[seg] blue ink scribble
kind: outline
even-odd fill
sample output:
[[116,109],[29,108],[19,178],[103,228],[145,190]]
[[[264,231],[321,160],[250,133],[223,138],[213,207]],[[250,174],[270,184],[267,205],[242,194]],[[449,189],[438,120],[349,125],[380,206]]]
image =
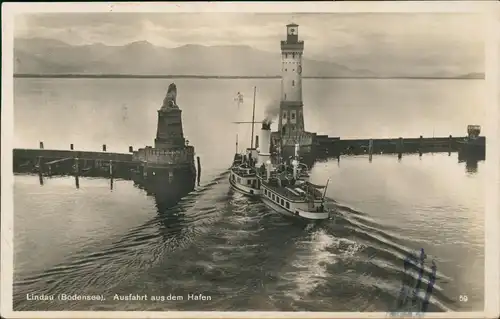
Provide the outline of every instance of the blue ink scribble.
[[[409,252],[403,263],[403,271],[402,286],[396,303],[395,310],[389,313],[390,316],[407,316],[414,317],[421,316],[427,311],[435,282],[437,267],[434,260],[432,260],[431,272],[426,272],[425,267],[425,261],[427,257],[423,248],[422,248],[418,257],[412,252]],[[420,292],[426,284],[423,280],[424,276],[427,273],[428,275],[428,282],[424,298],[421,298]],[[419,275],[416,279],[412,274],[411,270],[415,270]]]

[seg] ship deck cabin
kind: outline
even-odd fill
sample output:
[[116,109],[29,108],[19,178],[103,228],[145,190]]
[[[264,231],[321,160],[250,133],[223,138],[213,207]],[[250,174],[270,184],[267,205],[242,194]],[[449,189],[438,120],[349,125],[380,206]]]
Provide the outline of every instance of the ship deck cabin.
[[[275,195],[283,196],[293,202],[308,201],[308,200],[321,201],[323,196],[322,192],[319,190],[325,187],[323,186],[316,185],[300,179],[294,179],[292,175],[287,174],[285,172],[281,174],[277,173],[271,174],[269,181],[266,181],[265,176],[262,180],[262,183],[265,187],[270,189],[270,193],[276,193]],[[264,188],[264,195],[267,195],[267,190]]]
[[256,170],[255,166],[249,158],[242,154],[235,154],[234,160],[231,168],[232,172],[240,176],[241,177],[256,177]]
[[240,166],[236,166],[231,169],[231,174],[230,178],[232,182],[251,188],[256,189],[260,189],[260,181],[258,177],[254,168],[248,167],[244,167],[245,163]]
[[256,164],[255,160],[251,155],[249,156],[245,154],[241,154],[237,153],[234,156],[232,166],[232,167],[236,167],[238,166],[245,165],[248,167],[255,168],[255,164]]
[[314,185],[304,181],[298,181],[293,185],[284,185],[282,182],[281,188],[277,179],[270,179],[269,182],[262,180],[262,196],[273,202],[277,205],[296,215],[307,212],[314,213],[325,213],[325,207],[322,201],[321,193]]
[[233,166],[232,169],[233,172],[238,175],[245,178],[250,177],[257,177],[256,170],[256,169],[252,167],[245,163],[237,166]]
[[257,175],[256,169],[244,154],[235,154],[234,160],[231,169],[231,175],[230,177],[232,182],[251,188],[256,189],[260,189],[260,181]]

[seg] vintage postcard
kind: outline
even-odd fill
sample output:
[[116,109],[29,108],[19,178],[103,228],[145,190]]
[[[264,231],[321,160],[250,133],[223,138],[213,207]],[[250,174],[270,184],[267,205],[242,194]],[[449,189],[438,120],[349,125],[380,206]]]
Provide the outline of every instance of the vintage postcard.
[[1,315],[6,318],[259,318],[385,318],[389,317],[494,318],[499,316],[499,179],[500,7],[492,2],[374,2],[36,3],[3,4],[2,17],[2,106]]

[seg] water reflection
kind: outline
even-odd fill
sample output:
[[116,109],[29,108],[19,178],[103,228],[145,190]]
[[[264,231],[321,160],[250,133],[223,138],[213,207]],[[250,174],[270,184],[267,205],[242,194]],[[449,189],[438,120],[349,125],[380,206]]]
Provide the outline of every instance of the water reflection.
[[476,174],[478,171],[478,165],[479,161],[484,161],[485,157],[480,155],[468,154],[463,153],[459,152],[458,155],[458,163],[465,163],[465,168],[467,173],[470,174]]
[[163,191],[157,188],[150,187],[144,184],[134,183],[134,186],[145,191],[146,195],[154,199],[155,205],[157,212],[157,217],[155,218],[165,241],[167,242],[175,238],[181,237],[186,221],[186,217],[183,206],[178,204],[185,194],[175,194],[179,196],[173,196],[172,192],[167,189]]
[[165,240],[170,239],[174,237],[178,237],[183,231],[183,227],[186,222],[185,214],[183,208],[179,205],[177,205],[180,199],[175,201],[170,198],[165,197],[160,195],[153,195],[155,201],[155,205],[157,209],[159,226]]

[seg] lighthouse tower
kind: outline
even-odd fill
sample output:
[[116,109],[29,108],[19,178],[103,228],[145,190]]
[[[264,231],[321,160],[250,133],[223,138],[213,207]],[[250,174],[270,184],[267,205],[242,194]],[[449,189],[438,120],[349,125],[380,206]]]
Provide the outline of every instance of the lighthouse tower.
[[282,140],[292,138],[294,136],[299,136],[304,130],[303,106],[302,95],[302,58],[304,47],[304,42],[298,39],[298,24],[288,24],[286,27],[287,36],[285,41],[281,41],[281,92],[280,111],[278,129]]

